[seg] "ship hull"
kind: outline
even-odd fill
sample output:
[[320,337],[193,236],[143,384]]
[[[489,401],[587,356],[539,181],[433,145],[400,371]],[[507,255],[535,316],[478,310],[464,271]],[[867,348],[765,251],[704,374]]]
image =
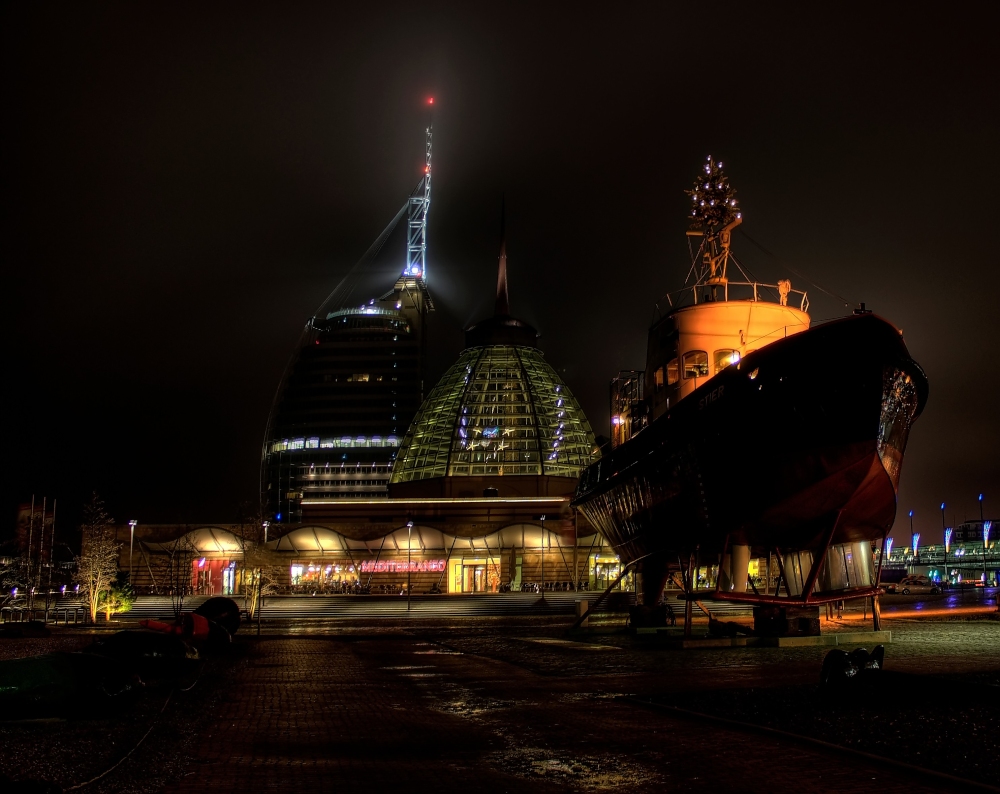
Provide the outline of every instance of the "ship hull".
[[574,502],[627,564],[642,560],[657,567],[653,579],[663,580],[667,564],[698,550],[701,559],[714,561],[737,543],[762,552],[828,548],[835,545],[882,540],[893,525],[902,459],[910,429],[927,398],[927,377],[910,357],[898,331],[883,319],[867,314],[827,323],[771,344],[721,372],[583,473]]

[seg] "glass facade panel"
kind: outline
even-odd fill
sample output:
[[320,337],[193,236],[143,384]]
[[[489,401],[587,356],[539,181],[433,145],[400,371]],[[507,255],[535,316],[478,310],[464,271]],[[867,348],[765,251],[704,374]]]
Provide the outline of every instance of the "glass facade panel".
[[542,475],[578,477],[580,470],[595,459],[593,433],[576,399],[536,348],[501,345],[467,349],[428,396],[403,441],[393,472],[394,483],[445,476]]

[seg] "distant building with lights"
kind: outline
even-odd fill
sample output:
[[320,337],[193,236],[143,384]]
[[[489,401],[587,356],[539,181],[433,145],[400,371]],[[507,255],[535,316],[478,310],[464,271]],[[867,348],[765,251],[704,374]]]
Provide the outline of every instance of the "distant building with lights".
[[983,541],[985,528],[989,525],[989,530],[986,536],[994,541],[997,540],[1000,533],[1000,521],[996,520],[974,520],[964,522],[955,527],[952,539],[952,543],[977,543],[982,544]]

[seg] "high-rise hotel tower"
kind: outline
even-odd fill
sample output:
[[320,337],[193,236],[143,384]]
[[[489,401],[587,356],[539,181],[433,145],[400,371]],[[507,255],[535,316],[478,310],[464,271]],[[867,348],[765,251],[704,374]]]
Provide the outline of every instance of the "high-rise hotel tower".
[[432,124],[426,126],[424,174],[414,191],[372,248],[378,248],[405,213],[407,217],[407,255],[404,270],[390,291],[361,305],[340,305],[349,295],[353,271],[308,322],[282,381],[268,421],[262,456],[261,485],[266,517],[281,524],[300,522],[302,498],[371,498],[385,496],[396,451],[424,398],[426,315],[434,308],[426,283],[426,226],[431,194]]

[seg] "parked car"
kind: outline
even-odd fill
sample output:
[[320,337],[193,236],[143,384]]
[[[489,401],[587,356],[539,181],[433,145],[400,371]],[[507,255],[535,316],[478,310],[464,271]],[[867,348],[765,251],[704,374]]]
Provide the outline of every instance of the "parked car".
[[926,576],[918,575],[905,576],[899,583],[888,585],[886,589],[888,593],[892,593],[905,595],[918,594],[929,594],[936,595],[942,592],[940,586],[930,580]]

